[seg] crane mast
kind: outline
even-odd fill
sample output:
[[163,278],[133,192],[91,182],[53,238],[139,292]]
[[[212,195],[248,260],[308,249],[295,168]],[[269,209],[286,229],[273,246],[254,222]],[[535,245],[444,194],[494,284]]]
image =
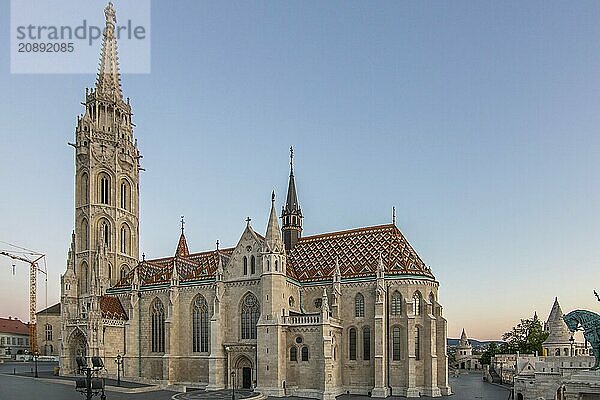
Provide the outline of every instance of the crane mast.
[[45,274],[47,273],[38,266],[39,261],[46,256],[43,254],[31,252],[26,254],[37,258],[32,259],[28,258],[24,255],[6,251],[0,251],[0,255],[6,256],[14,260],[21,261],[29,264],[30,270],[30,275],[29,279],[30,283],[29,294],[29,315],[30,319],[29,326],[30,350],[31,354],[35,354],[37,351],[36,320],[37,286],[37,272],[39,271]]

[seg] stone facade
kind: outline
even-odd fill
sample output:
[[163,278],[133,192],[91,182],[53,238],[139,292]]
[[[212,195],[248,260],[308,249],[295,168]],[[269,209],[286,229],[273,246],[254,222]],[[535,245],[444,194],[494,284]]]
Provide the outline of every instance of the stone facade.
[[[197,253],[189,253],[183,222],[174,256],[138,262],[138,150],[133,136],[130,105],[122,100],[114,34],[115,11],[109,3],[105,11],[107,21],[97,87],[86,95],[85,114],[78,119],[76,131],[76,186],[75,229],[62,283],[62,331],[61,364],[64,373],[75,371],[75,356],[101,356],[110,374],[116,374],[116,355],[123,356],[124,376],[130,379],[147,379],[217,389],[236,387],[253,388],[268,396],[297,396],[331,399],[346,392],[383,397],[391,395],[412,397],[449,395],[446,344],[446,324],[438,297],[439,282],[394,224],[376,226],[302,237],[303,219],[296,192],[292,152],[288,190],[280,230],[273,192],[268,222],[264,236],[253,228],[248,218],[236,246]],[[126,203],[121,202],[121,185],[125,181]]]
[[40,355],[47,356],[58,356],[60,348],[61,322],[61,312],[60,303],[54,305],[36,313],[36,321],[37,327],[36,331],[37,343]]

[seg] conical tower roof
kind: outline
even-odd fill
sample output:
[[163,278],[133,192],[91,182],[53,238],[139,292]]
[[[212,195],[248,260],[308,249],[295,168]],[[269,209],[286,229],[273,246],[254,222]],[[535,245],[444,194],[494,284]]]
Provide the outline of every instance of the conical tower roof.
[[286,202],[285,209],[286,212],[299,211],[300,209],[298,202],[298,199],[296,189],[294,173],[293,168],[293,149],[294,148],[290,147],[290,173],[288,187]]
[[548,338],[544,341],[544,345],[551,344],[569,344],[570,342],[571,333],[563,319],[563,313],[557,298],[556,297],[553,306],[547,321],[547,325],[549,333]]

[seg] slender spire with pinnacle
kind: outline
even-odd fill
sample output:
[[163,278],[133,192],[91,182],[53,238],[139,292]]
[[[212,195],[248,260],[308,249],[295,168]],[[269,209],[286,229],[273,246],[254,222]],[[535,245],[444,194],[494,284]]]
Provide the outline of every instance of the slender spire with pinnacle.
[[175,255],[179,257],[185,257],[189,256],[189,251],[184,233],[184,227],[185,223],[183,215],[181,218],[181,233]]
[[271,251],[279,251],[283,249],[283,244],[280,231],[278,222],[278,218],[275,209],[275,194],[273,190],[272,195],[272,201],[269,219],[267,226],[266,233],[266,243],[268,247]]
[[114,98],[122,99],[121,83],[117,50],[117,41],[115,33],[116,19],[116,13],[110,0],[104,10],[106,21],[106,25],[104,31],[101,55],[96,86],[96,91],[100,94],[108,95]]
[[298,198],[296,190],[295,180],[293,166],[293,162],[294,152],[293,147],[290,147],[290,171],[286,203],[282,210],[282,224],[283,238],[286,250],[291,250],[297,242],[301,236],[302,230],[302,222],[303,216],[298,202]]

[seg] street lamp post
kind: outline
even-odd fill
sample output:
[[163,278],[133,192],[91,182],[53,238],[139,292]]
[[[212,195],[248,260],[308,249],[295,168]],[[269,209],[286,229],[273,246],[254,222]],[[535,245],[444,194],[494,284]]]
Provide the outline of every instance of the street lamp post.
[[120,375],[121,369],[123,362],[123,357],[119,354],[118,354],[115,361],[117,365],[117,386],[120,386]]
[[232,400],[235,400],[235,375],[236,375],[235,371],[233,371],[231,372],[231,376],[232,394]]
[[33,355],[34,360],[35,374],[35,378],[38,378],[38,364],[37,364],[39,352],[36,350]]
[[501,384],[503,384],[503,362],[500,362],[500,372]]

